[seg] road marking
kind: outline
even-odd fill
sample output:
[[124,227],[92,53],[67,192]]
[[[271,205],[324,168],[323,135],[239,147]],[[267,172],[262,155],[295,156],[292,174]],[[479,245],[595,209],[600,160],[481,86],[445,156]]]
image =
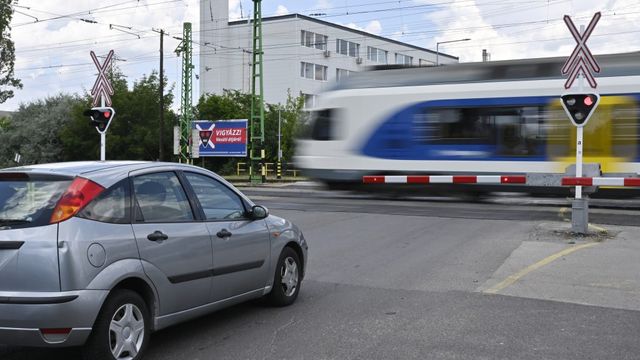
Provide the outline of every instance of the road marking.
[[607,233],[607,230],[605,228],[592,224],[588,224],[588,227],[592,228],[598,231],[599,232],[603,233]]
[[531,265],[508,277],[504,280],[488,289],[484,291],[484,293],[491,294],[495,294],[512,285],[526,275],[564,256],[566,256],[576,251],[597,245],[599,243],[588,243],[574,246],[565,249],[559,252],[549,256],[532,265]]
[[569,208],[565,207],[561,207],[559,210],[558,216],[564,221],[569,221],[569,220],[566,216],[567,212],[569,212]]

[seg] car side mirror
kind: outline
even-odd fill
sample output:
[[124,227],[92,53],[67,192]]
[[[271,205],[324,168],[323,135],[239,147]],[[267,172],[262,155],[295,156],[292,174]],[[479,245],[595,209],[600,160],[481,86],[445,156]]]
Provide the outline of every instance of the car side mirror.
[[254,205],[251,210],[250,215],[250,216],[252,220],[258,220],[266,218],[269,214],[268,209],[262,206],[258,205]]

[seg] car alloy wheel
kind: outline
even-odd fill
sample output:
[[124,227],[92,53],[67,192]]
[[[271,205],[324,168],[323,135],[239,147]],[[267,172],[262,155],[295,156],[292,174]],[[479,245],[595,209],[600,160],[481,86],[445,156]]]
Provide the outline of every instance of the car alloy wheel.
[[88,360],[138,360],[142,358],[150,337],[151,315],[143,298],[136,292],[126,289],[114,289],[106,300],[95,322],[92,332],[83,349],[83,359]]
[[109,343],[110,349],[115,359],[122,360],[131,360],[135,358],[140,351],[144,340],[145,330],[144,318],[139,308],[133,304],[124,304],[115,312],[111,320],[109,331]]
[[266,297],[269,302],[275,306],[287,306],[292,304],[296,300],[300,290],[303,272],[302,263],[299,256],[293,248],[289,247],[285,247],[280,254],[277,265],[274,272],[274,278],[272,290]]
[[299,279],[298,268],[296,261],[291,257],[287,257],[284,261],[280,270],[281,274],[281,283],[283,290],[285,296],[290,297],[295,293],[297,288]]

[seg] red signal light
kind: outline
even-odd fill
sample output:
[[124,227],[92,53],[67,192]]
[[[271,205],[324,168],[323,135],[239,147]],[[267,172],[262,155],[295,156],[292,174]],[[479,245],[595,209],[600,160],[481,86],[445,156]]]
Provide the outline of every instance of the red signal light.
[[105,111],[103,114],[106,119],[109,119],[111,115],[111,113],[109,111]]
[[593,105],[594,102],[592,97],[590,96],[586,96],[583,101],[584,103],[584,105],[589,106]]

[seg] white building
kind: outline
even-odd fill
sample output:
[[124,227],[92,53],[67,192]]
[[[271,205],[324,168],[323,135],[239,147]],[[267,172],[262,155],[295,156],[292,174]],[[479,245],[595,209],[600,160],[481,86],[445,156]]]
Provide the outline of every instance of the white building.
[[[426,66],[458,62],[456,57],[398,41],[300,14],[289,14],[263,18],[263,66],[264,98],[267,103],[285,103],[289,91],[294,96],[304,94],[308,102],[312,102],[315,95],[332,86],[336,81],[352,72],[363,71],[369,66],[388,64],[401,64]],[[201,2],[200,19],[200,69],[199,73],[200,93],[221,94],[224,89],[235,89],[246,93],[251,92],[252,24],[246,20],[228,22],[228,0],[206,0]]]

